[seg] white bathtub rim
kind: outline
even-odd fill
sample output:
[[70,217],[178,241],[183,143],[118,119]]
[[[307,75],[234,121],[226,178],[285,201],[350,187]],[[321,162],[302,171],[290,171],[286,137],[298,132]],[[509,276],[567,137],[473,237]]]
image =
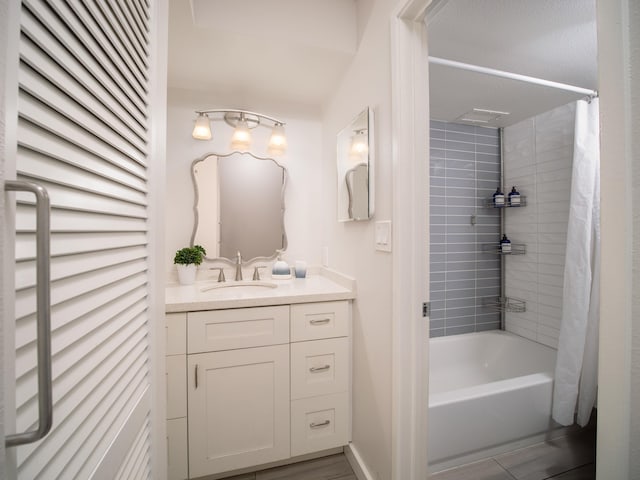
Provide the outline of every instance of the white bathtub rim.
[[430,393],[429,398],[428,407],[432,408],[447,404],[451,404],[505,392],[516,390],[526,386],[539,385],[554,381],[552,373],[541,372],[503,380],[481,384],[439,393]]

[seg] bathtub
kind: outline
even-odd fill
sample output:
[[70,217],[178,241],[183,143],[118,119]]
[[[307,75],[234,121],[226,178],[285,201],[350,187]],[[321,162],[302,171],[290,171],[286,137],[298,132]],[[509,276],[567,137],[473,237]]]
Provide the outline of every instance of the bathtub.
[[492,331],[435,338],[430,340],[430,363],[428,437],[428,461],[432,472],[539,441],[550,427],[553,378],[556,356],[556,350],[510,333],[496,330]]

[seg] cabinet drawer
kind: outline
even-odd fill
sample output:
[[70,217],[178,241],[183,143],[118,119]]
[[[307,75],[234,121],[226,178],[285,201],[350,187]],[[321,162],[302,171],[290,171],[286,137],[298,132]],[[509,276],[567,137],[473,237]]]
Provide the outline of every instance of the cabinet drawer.
[[187,391],[186,368],[186,355],[175,355],[166,357],[166,377],[167,399],[167,419],[170,419],[187,416]]
[[305,304],[297,304],[291,306],[291,342],[299,341],[338,337],[347,336],[349,332],[348,317],[349,319],[349,306],[348,301],[338,301],[334,302],[324,302]]
[[165,315],[166,345],[166,355],[174,355],[186,353],[186,313],[170,313]]
[[329,395],[291,401],[291,456],[301,455],[325,449],[346,445],[349,440],[349,423],[348,394],[344,392],[339,394]]
[[192,312],[188,313],[188,353],[197,353],[281,344],[289,343],[289,306],[276,306],[212,311]]
[[298,399],[346,391],[348,387],[349,360],[348,355],[348,338],[336,338],[334,339],[318,340],[294,343],[291,344],[291,399]]
[[167,421],[167,445],[168,451],[167,460],[168,464],[167,475],[167,480],[186,480],[188,477],[188,462],[187,439],[187,418],[180,418]]

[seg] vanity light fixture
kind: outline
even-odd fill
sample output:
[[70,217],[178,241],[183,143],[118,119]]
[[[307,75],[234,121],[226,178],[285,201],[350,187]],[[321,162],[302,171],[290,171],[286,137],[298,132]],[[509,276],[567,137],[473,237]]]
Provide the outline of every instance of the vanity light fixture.
[[211,119],[210,115],[221,114],[225,122],[235,128],[231,140],[231,149],[237,151],[248,151],[252,142],[250,130],[260,125],[266,126],[263,121],[271,122],[273,126],[271,135],[268,146],[268,152],[272,155],[282,155],[285,151],[287,147],[287,143],[284,128],[285,123],[272,117],[262,114],[243,110],[231,109],[213,109],[207,110],[196,111],[197,117],[195,121],[192,137],[199,140],[209,140],[212,138],[210,121]]
[[364,154],[368,153],[368,131],[366,128],[354,130],[354,135],[352,138],[350,150],[350,155],[355,156],[360,156]]

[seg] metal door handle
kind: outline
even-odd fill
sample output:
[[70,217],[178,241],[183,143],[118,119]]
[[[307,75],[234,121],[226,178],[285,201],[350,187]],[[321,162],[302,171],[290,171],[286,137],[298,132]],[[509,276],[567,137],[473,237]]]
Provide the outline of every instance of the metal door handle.
[[6,447],[11,447],[35,442],[43,438],[51,429],[53,418],[51,358],[51,332],[50,321],[51,313],[50,290],[50,203],[48,194],[45,188],[35,183],[20,181],[5,181],[4,191],[20,191],[34,193],[36,200],[36,262],[37,346],[38,384],[38,404],[39,416],[37,429],[30,431],[8,435],[4,438]]
[[198,387],[198,364],[195,365],[194,377],[195,389],[199,388]]

